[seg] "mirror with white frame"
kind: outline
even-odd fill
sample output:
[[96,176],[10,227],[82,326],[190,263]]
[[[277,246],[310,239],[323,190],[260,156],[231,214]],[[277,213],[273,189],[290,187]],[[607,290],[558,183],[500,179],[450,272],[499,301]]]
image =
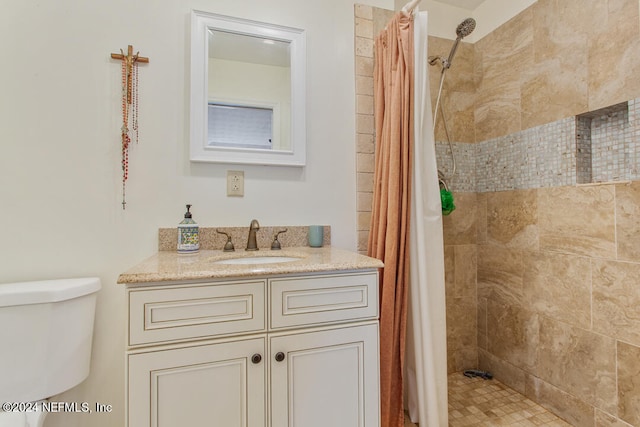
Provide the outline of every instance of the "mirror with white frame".
[[305,116],[305,82],[306,44],[304,30],[297,29],[194,10],[191,15],[191,32],[190,157],[193,162],[204,162],[271,165],[304,166],[306,137]]

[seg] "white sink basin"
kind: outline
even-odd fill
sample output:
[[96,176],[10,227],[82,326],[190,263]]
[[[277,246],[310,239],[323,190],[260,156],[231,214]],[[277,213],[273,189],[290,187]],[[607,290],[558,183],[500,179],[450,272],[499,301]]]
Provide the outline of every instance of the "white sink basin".
[[252,257],[242,257],[219,260],[214,262],[214,264],[239,265],[262,264],[280,263],[284,263],[301,260],[302,259],[297,257],[281,256],[254,256]]

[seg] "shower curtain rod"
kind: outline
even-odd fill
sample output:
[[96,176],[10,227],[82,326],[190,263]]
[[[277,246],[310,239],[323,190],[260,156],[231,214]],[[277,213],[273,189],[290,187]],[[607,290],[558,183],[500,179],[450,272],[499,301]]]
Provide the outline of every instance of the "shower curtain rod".
[[421,1],[422,0],[411,0],[410,2],[405,5],[402,9],[402,12],[407,13],[411,13],[415,8]]

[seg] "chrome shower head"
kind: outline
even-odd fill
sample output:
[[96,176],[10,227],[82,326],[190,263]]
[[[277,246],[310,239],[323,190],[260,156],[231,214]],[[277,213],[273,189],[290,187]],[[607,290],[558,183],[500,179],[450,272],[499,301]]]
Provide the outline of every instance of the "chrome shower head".
[[451,64],[459,43],[461,39],[468,36],[475,29],[476,25],[476,21],[472,18],[468,18],[461,22],[456,29],[457,38],[456,39],[449,55],[447,59],[443,63],[443,67],[447,69],[450,68]]
[[476,26],[476,21],[472,18],[467,18],[461,23],[460,23],[456,29],[456,33],[458,38],[462,38],[466,37],[473,32]]

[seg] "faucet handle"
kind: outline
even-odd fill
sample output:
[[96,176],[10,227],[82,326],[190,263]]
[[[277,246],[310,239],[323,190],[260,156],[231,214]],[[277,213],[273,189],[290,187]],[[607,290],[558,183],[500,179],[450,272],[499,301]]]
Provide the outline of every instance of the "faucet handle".
[[226,236],[227,237],[227,241],[223,249],[224,252],[230,252],[235,251],[234,245],[233,245],[231,236],[227,233],[216,229],[217,234],[222,234]]
[[281,244],[278,239],[278,237],[279,235],[288,231],[289,230],[285,228],[284,230],[279,231],[275,233],[274,237],[274,241],[273,241],[271,246],[271,250],[280,250],[281,248]]

